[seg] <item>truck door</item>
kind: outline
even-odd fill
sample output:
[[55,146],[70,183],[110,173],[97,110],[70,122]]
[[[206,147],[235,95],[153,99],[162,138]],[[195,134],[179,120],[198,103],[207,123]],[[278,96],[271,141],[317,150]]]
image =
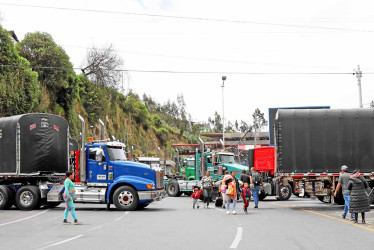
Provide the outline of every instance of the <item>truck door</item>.
[[99,147],[95,148],[89,148],[87,166],[87,176],[88,182],[95,183],[107,183],[108,164],[107,163],[105,154],[103,149]]

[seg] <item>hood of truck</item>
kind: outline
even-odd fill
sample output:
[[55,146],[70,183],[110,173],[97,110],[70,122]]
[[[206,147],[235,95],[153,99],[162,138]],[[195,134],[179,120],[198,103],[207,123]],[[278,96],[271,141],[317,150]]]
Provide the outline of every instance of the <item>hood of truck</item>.
[[153,169],[148,165],[136,162],[126,161],[112,161],[112,166],[114,178],[115,179],[122,176],[134,176],[144,178],[150,180],[155,184],[156,188],[160,188],[163,187],[163,181],[162,179],[163,177],[161,173],[162,169]]
[[[152,180],[154,180],[153,176],[155,171],[151,170],[150,166],[148,165],[135,162],[127,161],[113,161],[111,165],[112,165],[113,168],[114,178],[116,178],[123,175],[129,175],[136,176]],[[110,166],[109,169],[110,171]]]
[[247,167],[239,164],[233,163],[221,163],[223,166],[229,168],[230,170],[235,169],[235,171],[241,171],[245,170],[247,171],[250,169]]

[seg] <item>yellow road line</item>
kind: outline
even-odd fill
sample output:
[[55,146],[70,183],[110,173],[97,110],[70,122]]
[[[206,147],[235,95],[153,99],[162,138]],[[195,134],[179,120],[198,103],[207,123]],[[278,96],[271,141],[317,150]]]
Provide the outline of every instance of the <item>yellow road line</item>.
[[285,205],[277,203],[271,203],[278,206],[292,208],[303,211],[311,213],[322,216],[328,218],[338,221],[346,223],[350,225],[351,225],[374,232],[374,229],[372,228],[367,227],[362,225],[357,224],[353,224],[352,222],[345,220],[333,217],[325,214],[310,210],[304,209],[298,209],[298,208],[287,205]]

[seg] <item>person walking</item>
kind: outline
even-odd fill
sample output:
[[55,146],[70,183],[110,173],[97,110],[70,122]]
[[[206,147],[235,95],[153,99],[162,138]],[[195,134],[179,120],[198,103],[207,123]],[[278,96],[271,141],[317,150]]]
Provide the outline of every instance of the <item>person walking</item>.
[[251,186],[250,186],[254,200],[255,206],[254,205],[255,210],[256,208],[258,209],[259,198],[259,194],[260,190],[263,185],[262,179],[260,173],[258,173],[252,166],[251,171],[251,176],[250,183],[251,181]]
[[366,187],[367,189],[368,185],[364,177],[360,175],[359,171],[354,169],[353,173],[350,178],[347,189],[350,191],[350,196],[349,211],[350,213],[354,213],[355,218],[354,219],[354,223],[356,224],[358,220],[358,213],[361,213],[362,220],[362,224],[365,224],[365,212],[369,212],[370,211],[370,207],[368,195],[366,192]]
[[195,205],[197,205],[197,209],[199,209],[199,202],[200,196],[203,190],[204,189],[199,190],[199,187],[195,186],[194,188],[194,192],[192,193],[191,197],[193,200],[193,209],[195,209]]
[[202,178],[203,194],[204,198],[204,203],[206,203],[206,208],[210,209],[209,205],[212,194],[213,179],[211,175],[210,177],[210,172],[208,171],[206,171],[206,175]]
[[[339,177],[338,184],[334,193],[333,197],[336,197],[338,192],[341,186],[342,190],[342,194],[345,202],[344,210],[342,216],[343,219],[345,219],[349,209],[350,197],[350,190],[348,190],[348,185],[350,178],[350,174],[346,171],[348,171],[348,167],[345,165],[344,164],[341,168],[341,172]],[[351,213],[351,219],[353,222],[354,218],[354,213]]]
[[68,171],[67,173],[66,171],[66,178],[64,182],[65,192],[64,190],[63,196],[65,203],[65,207],[63,224],[71,224],[67,219],[69,211],[70,211],[74,220],[74,225],[78,225],[83,223],[77,219],[75,212],[75,206],[73,202],[73,199],[75,194],[75,190],[74,185],[72,181],[74,178],[73,172],[72,171]]
[[247,209],[249,205],[249,201],[251,196],[250,193],[249,184],[246,182],[243,183],[244,187],[242,189],[242,196],[244,204],[243,207],[244,212],[247,213]]
[[237,188],[238,184],[238,180],[235,177],[235,171],[231,171],[231,178],[227,178],[227,179],[225,182],[226,186],[227,184],[226,197],[226,208],[228,216],[230,213],[230,203],[232,199],[233,204],[231,213],[234,215],[236,214],[235,207],[236,209],[236,199],[238,190]]
[[222,197],[222,208],[226,208],[226,193],[227,187],[226,182],[228,179],[232,179],[232,177],[227,170],[226,172],[225,170],[224,175],[224,176],[222,180],[220,189]]

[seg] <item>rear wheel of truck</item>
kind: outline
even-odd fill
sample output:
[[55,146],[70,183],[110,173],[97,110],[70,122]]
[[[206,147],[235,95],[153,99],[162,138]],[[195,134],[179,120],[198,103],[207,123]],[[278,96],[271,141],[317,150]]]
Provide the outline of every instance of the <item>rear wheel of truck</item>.
[[45,207],[50,208],[54,208],[60,205],[62,202],[47,202],[45,206]]
[[174,182],[169,182],[167,186],[166,191],[168,195],[168,196],[172,197],[176,197],[181,195],[181,192],[179,190],[179,186],[178,182],[172,181]]
[[0,210],[7,209],[9,209],[13,204],[13,196],[11,191],[8,187],[4,186],[0,186]]
[[279,200],[287,200],[291,197],[292,191],[291,187],[290,185],[286,185],[280,184],[279,187]]
[[113,197],[113,202],[114,204],[118,210],[127,211],[131,211],[137,208],[138,204],[139,204],[139,200],[137,192],[135,189],[129,186],[124,186],[120,187],[114,192]]
[[259,195],[259,199],[260,201],[264,200],[267,196],[268,195],[264,192],[260,192]]
[[41,196],[39,188],[36,186],[24,186],[19,189],[16,193],[16,205],[19,209],[24,210],[28,210],[37,209],[40,207],[41,203]]
[[147,204],[141,203],[139,203],[137,207],[138,211],[139,210],[146,208],[150,203],[145,203]]

